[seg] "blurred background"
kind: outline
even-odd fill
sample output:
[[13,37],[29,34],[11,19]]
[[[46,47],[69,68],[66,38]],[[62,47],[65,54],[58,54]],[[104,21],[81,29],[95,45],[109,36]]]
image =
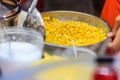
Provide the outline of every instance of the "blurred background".
[[104,1],[106,0],[38,0],[38,2],[37,6],[38,10],[42,12],[42,11],[46,11],[61,10],[66,10],[75,11],[87,13],[92,14],[98,16],[100,16],[101,11],[104,4]]

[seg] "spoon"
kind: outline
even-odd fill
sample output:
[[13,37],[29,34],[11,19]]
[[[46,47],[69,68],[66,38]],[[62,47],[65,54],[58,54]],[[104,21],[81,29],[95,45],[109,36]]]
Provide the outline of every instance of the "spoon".
[[23,26],[25,26],[26,27],[30,18],[30,17],[32,14],[32,13],[34,10],[36,6],[38,0],[33,0],[33,1],[29,9],[28,10],[26,18],[23,24]]
[[33,0],[33,1],[29,9],[28,10],[27,16],[23,24],[24,27],[31,28],[36,30],[41,33],[41,36],[42,34],[45,39],[45,31],[43,19],[40,12],[35,8],[38,0]]
[[76,48],[74,44],[74,40],[72,40],[72,42],[73,48],[72,46],[73,50],[73,52],[76,59],[78,55],[77,52]]

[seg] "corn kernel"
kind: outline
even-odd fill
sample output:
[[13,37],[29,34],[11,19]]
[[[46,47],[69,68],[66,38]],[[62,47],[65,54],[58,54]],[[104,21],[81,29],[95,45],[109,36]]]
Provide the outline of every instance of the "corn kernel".
[[45,26],[46,32],[46,42],[54,44],[56,44],[64,46],[73,46],[72,40],[73,42],[74,40],[74,45],[77,46],[85,46],[98,43],[106,39],[106,35],[104,31],[100,28],[90,25],[89,24],[85,22],[71,21],[61,21],[55,18],[50,19],[49,17],[44,17]]

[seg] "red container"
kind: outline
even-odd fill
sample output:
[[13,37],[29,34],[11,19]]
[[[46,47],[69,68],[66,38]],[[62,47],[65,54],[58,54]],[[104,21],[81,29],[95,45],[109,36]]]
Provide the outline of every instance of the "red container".
[[101,67],[97,69],[96,70],[94,76],[94,80],[118,80],[117,74],[115,70],[112,68],[105,67]]
[[98,66],[97,67],[95,70],[93,77],[93,80],[118,80],[118,76],[116,71],[115,70],[112,66],[113,60],[113,58],[98,58],[96,61]]

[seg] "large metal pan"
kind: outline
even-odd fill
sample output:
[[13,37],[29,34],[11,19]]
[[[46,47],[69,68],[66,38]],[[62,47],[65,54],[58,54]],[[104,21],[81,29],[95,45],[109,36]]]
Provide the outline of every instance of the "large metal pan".
[[[60,20],[61,21],[68,21],[70,20],[75,21],[79,21],[86,22],[90,25],[93,25],[97,27],[102,28],[105,33],[108,34],[111,30],[110,26],[104,21],[101,19],[95,16],[88,14],[80,12],[68,11],[51,11],[47,12],[43,12],[42,15],[43,17],[47,16],[52,17],[54,17]],[[45,42],[45,46],[44,51],[52,55],[59,55],[61,56],[64,51],[69,48],[73,48],[71,47],[69,47],[57,45]],[[107,37],[107,39],[99,43],[87,46],[79,46],[75,48],[79,48],[83,47],[91,50],[97,54],[100,55],[104,54],[106,47],[107,42],[109,41]]]

